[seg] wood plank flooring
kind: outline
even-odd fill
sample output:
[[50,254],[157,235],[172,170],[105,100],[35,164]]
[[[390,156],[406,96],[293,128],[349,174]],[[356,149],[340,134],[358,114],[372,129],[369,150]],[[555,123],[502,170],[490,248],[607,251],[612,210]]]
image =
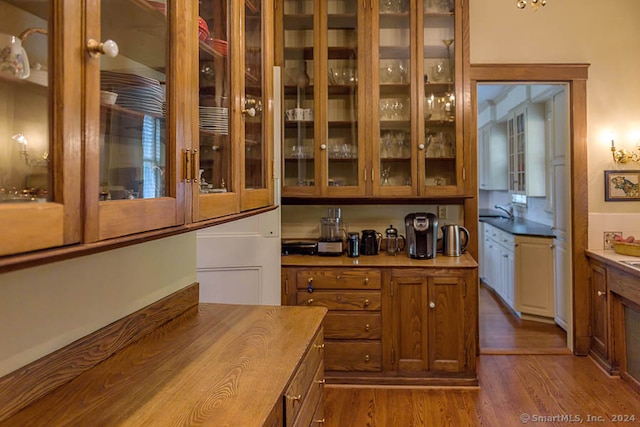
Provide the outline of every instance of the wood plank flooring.
[[479,320],[480,350],[482,354],[570,354],[566,341],[566,331],[554,324],[548,324],[517,318],[497,295],[483,284],[480,288],[479,295]]
[[[560,426],[569,425],[569,420],[578,421],[578,416],[584,424],[592,426],[628,426],[640,424],[640,395],[621,379],[610,377],[589,358],[570,355],[481,355],[479,366],[480,386],[471,388],[418,388],[410,389],[325,386],[325,426],[332,427],[412,427],[425,426],[442,427],[446,426],[463,427],[485,426],[491,427],[533,425],[540,426]],[[616,415],[634,417],[636,421],[613,422]]]

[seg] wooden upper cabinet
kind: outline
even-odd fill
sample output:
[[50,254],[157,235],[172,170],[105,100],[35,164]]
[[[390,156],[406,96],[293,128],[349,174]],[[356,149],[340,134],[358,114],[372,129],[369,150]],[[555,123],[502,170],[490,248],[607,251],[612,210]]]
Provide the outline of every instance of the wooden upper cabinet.
[[[183,224],[185,198],[180,155],[185,141],[190,141],[190,126],[186,125],[191,117],[186,107],[187,96],[189,89],[187,52],[182,45],[186,31],[186,8],[174,1],[162,2],[138,0],[92,0],[86,2],[84,39],[88,42],[104,43],[104,53],[91,53],[88,45],[84,56],[85,74],[85,119],[84,134],[85,160],[85,241],[90,242]],[[117,56],[110,52],[108,39],[118,45]]]
[[467,24],[465,0],[446,1],[420,0],[379,2],[279,0],[276,37],[281,47],[276,53],[276,62],[283,67],[284,104],[283,109],[283,197],[359,197],[461,196],[464,191],[463,178],[464,154],[462,117],[463,63],[467,60],[464,28]]
[[80,242],[82,226],[77,220],[80,213],[80,191],[81,137],[80,133],[81,91],[80,85],[61,85],[62,77],[78,83],[81,79],[81,67],[76,52],[80,49],[81,6],[73,1],[54,1],[29,2],[14,0],[0,0],[0,50],[13,48],[18,55],[3,58],[0,67],[0,136],[3,142],[0,147],[0,256],[16,254]]
[[273,192],[271,160],[273,156],[273,105],[273,90],[272,15],[273,5],[271,0],[249,0],[238,2],[226,0],[205,0],[200,2],[192,22],[199,22],[198,64],[196,80],[199,86],[194,134],[198,143],[192,147],[192,157],[197,160],[193,178],[193,220],[198,221],[270,205],[273,201]]

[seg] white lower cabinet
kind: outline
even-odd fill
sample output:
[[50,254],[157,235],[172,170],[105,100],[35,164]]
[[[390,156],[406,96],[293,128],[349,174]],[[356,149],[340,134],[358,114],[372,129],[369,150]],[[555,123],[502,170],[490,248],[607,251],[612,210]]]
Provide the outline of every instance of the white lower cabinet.
[[520,316],[526,319],[553,322],[556,310],[554,293],[555,271],[555,248],[553,238],[513,235],[489,224],[485,223],[483,227],[483,246],[481,262],[484,274],[483,279],[502,299],[506,304]]
[[554,301],[554,252],[555,248],[552,238],[517,236],[515,248],[515,309],[521,313],[546,318],[553,322],[555,306]]

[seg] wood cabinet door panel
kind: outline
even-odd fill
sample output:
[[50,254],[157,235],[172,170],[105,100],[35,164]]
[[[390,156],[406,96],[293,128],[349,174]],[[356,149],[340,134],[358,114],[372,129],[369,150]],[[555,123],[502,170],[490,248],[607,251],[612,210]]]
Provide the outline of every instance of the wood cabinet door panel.
[[427,276],[403,277],[393,277],[393,312],[394,332],[393,359],[397,358],[397,368],[402,371],[426,371],[428,367],[427,338],[427,310],[425,305],[427,298]]
[[327,371],[367,371],[378,372],[382,370],[382,347],[380,341],[335,341],[327,340],[325,343],[325,366]]
[[607,306],[606,302],[607,296],[607,270],[601,266],[592,263],[590,279],[591,302],[593,306],[591,312],[591,328],[592,332],[591,341],[591,347],[602,356],[606,358],[608,345],[607,340]]
[[297,272],[297,287],[304,290],[310,286],[320,289],[381,289],[381,272],[376,269],[316,269],[314,270],[303,270]]
[[429,364],[429,370],[454,372],[461,371],[464,364],[464,346],[463,342],[464,332],[464,305],[461,279],[451,277],[435,277],[430,279],[428,308]]
[[376,311],[381,309],[381,296],[380,292],[372,291],[317,291],[311,293],[302,291],[297,293],[297,305],[320,306],[326,307],[330,310],[369,310]]
[[380,313],[345,313],[329,312],[326,316],[323,324],[326,338],[351,339],[381,339],[382,335],[382,318]]

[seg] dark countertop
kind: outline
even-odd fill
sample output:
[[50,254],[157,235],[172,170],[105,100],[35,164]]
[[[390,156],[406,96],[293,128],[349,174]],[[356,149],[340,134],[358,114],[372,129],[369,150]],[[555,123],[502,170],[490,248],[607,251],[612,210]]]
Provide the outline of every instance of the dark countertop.
[[554,238],[555,236],[552,227],[543,224],[517,217],[512,220],[504,217],[484,216],[481,214],[479,217],[479,221],[489,224],[514,235],[519,235],[537,237],[545,237]]

